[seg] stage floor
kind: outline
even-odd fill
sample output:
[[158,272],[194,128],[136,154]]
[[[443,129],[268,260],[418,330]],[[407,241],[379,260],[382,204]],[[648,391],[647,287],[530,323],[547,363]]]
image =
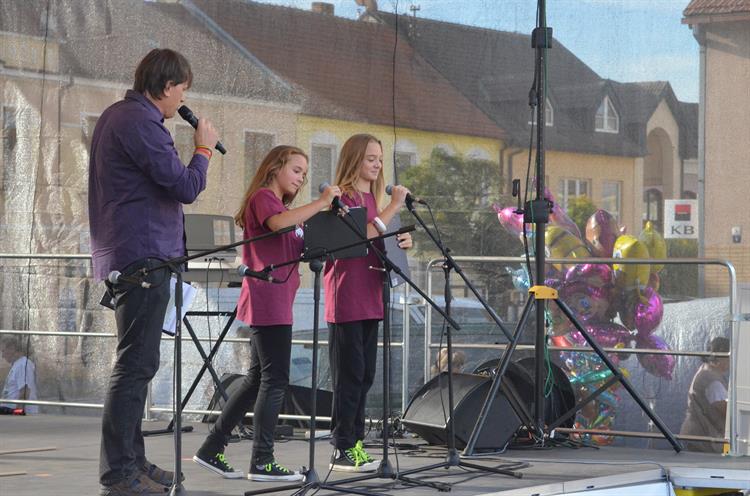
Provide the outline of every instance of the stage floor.
[[[579,484],[572,482],[603,477],[600,481],[631,482],[657,478],[668,473],[696,474],[750,481],[750,457],[731,458],[708,454],[610,447],[600,449],[556,447],[542,450],[509,450],[501,456],[486,460],[466,460],[488,466],[526,461],[530,465],[518,471],[522,478],[458,469],[436,469],[410,476],[449,484],[453,495],[519,494],[560,495]],[[98,495],[98,465],[100,430],[100,418],[96,417],[40,415],[24,417],[0,416],[0,495]],[[226,495],[242,495],[245,491],[271,487],[275,484],[251,482],[247,480],[225,480],[196,465],[191,458],[207,433],[207,424],[191,423],[195,430],[182,436],[182,452],[185,494],[197,496]],[[437,463],[444,459],[445,449],[423,445],[419,439],[399,439],[398,457],[391,456],[392,466],[405,470]],[[308,444],[303,439],[277,442],[276,452],[278,460],[290,468],[308,465]],[[147,438],[147,454],[150,460],[166,469],[172,466],[174,444],[171,436],[160,435]],[[355,485],[339,486],[359,489],[369,487],[377,492],[409,494],[436,494],[436,489],[410,486],[387,479],[378,479]],[[238,469],[246,471],[252,442],[246,440],[227,447],[227,459]],[[327,476],[331,447],[326,439],[316,443],[316,468],[321,479]],[[144,423],[144,428],[160,428],[166,425],[162,422]],[[332,473],[329,481],[344,478],[340,473]],[[8,451],[40,449],[54,449],[14,453]],[[634,488],[619,494],[641,494]],[[371,454],[379,453],[379,448],[368,448]],[[592,485],[584,482],[583,488]]]

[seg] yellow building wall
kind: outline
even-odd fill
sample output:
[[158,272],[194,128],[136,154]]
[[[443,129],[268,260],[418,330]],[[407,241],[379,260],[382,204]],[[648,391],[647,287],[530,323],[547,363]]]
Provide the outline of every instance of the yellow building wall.
[[[370,133],[382,141],[384,149],[384,171],[386,183],[393,183],[393,155],[394,143],[398,143],[400,151],[415,152],[417,164],[429,157],[433,149],[438,146],[449,152],[462,155],[477,154],[498,163],[501,143],[500,139],[494,139],[423,131],[405,128],[396,128],[395,139],[393,127],[329,119],[300,115],[297,122],[297,146],[309,153],[313,144],[331,145],[336,147],[336,160],[342,146],[350,136],[360,133]],[[309,184],[301,200],[308,202],[311,196],[316,198],[318,185]]]
[[[554,151],[547,151],[545,155],[546,186],[556,199],[560,196],[560,180],[565,179],[577,179],[588,180],[590,187],[589,196],[597,207],[601,206],[604,181],[617,181],[621,184],[619,224],[627,228],[627,233],[640,234],[642,208],[643,158],[638,158],[574,153]],[[529,153],[523,152],[513,157],[513,176],[522,180],[522,189],[526,181],[526,166]],[[534,164],[532,154],[532,177]]]

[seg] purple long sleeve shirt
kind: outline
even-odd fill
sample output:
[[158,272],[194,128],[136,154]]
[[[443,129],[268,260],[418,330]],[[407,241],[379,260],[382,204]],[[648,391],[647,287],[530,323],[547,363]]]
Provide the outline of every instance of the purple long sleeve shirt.
[[135,261],[148,257],[166,259],[185,255],[184,224],[182,205],[192,203],[206,186],[208,158],[196,153],[186,167],[179,158],[169,131],[163,125],[163,114],[142,94],[129,89],[124,99],[112,105],[100,116],[93,134],[89,170],[89,217],[94,274],[96,280],[104,280],[111,271],[123,269]]

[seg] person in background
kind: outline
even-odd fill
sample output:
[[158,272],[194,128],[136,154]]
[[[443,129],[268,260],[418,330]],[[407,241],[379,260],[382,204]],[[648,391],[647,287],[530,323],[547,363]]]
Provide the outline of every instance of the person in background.
[[[35,365],[26,355],[19,344],[18,340],[11,337],[5,337],[0,342],[0,349],[3,359],[8,362],[11,366],[5,381],[1,397],[6,399],[29,400],[38,400],[37,391]],[[25,414],[35,414],[39,413],[38,405],[6,403],[1,403],[0,407],[11,409],[22,408]]]
[[[680,431],[680,435],[691,435],[724,438],[727,407],[728,389],[728,375],[730,363],[729,357],[706,357],[694,376],[689,389],[688,395],[687,414]],[[688,441],[686,445],[688,450],[706,452],[723,453],[723,443]],[[730,349],[730,341],[724,337],[714,337],[708,345],[708,351],[714,353],[728,353]]]

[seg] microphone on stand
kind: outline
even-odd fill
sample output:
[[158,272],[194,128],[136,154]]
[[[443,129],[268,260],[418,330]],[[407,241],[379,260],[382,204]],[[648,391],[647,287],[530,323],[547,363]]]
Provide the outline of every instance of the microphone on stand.
[[112,284],[125,283],[136,285],[147,289],[151,287],[151,283],[144,281],[132,276],[127,276],[123,275],[120,271],[115,270],[110,272],[107,278],[108,282]]
[[[427,202],[418,197],[414,196],[410,193],[407,193],[406,198],[406,202],[409,203],[417,203],[425,205],[427,205]],[[391,195],[393,190],[393,186],[389,184],[385,187],[386,194]]]
[[274,278],[270,274],[265,271],[253,271],[247,266],[243,264],[238,267],[238,274],[243,277],[251,277],[263,280],[270,282],[276,282]]
[[[342,202],[339,196],[335,196],[331,204],[334,209],[340,210],[347,214],[349,213],[349,207]],[[319,185],[319,193],[323,193],[325,189],[331,185],[327,182],[324,182]]]
[[[184,105],[182,105],[178,110],[179,115],[193,127],[197,129],[198,123],[198,118],[194,114],[191,109]],[[220,141],[217,141],[214,148],[222,154],[226,154],[226,149]]]

